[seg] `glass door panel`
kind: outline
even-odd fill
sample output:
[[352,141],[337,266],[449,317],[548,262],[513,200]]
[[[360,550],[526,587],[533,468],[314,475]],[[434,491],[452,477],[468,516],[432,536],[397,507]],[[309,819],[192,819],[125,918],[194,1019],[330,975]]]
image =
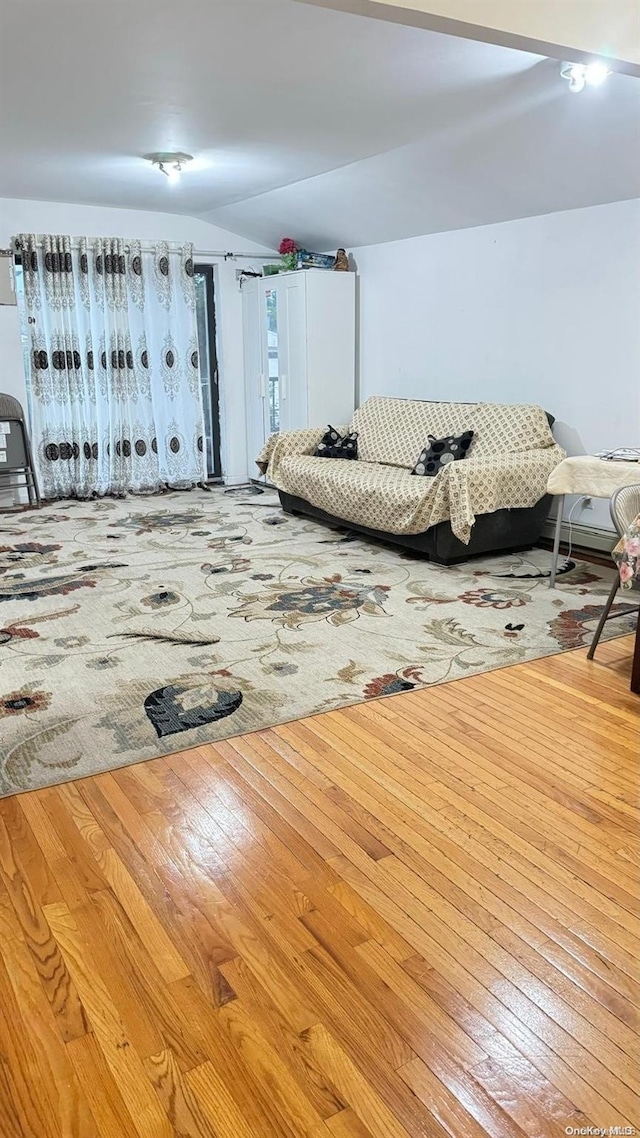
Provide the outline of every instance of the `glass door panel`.
[[276,288],[266,288],[265,293],[265,306],[268,366],[267,371],[267,393],[266,422],[267,434],[277,433],[280,429],[280,373],[279,350],[278,321],[278,300]]
[[196,265],[194,270],[195,282],[199,369],[204,413],[206,467],[208,479],[221,478],[219,399],[215,312],[213,267],[209,265]]

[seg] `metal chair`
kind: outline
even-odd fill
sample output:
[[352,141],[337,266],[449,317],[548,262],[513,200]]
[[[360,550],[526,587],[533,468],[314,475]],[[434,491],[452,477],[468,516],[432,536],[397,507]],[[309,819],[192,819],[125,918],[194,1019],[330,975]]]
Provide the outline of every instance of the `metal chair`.
[[0,448],[0,488],[3,480],[8,480],[11,490],[20,485],[20,478],[26,487],[30,506],[42,506],[33,461],[32,451],[22,406],[13,396],[0,393],[0,440],[3,444]]
[[[610,514],[617,533],[621,539],[640,512],[640,484],[621,487],[615,491],[610,500]],[[604,625],[609,616],[613,602],[620,586],[620,579],[617,571],[613,584],[602,613],[587,655],[587,659],[593,659]],[[620,613],[613,614],[614,617],[625,615],[634,610],[630,608]],[[633,582],[633,589],[640,589],[640,583]]]

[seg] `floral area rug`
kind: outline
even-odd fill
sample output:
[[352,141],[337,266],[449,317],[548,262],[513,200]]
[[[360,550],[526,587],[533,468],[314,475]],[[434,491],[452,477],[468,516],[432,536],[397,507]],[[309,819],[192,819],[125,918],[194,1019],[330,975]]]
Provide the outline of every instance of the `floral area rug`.
[[[57,503],[42,510],[0,518],[0,793],[6,794],[72,779],[356,702],[450,680],[572,648],[589,642],[614,572],[578,562],[560,576],[555,592],[548,589],[549,553],[539,550],[518,556],[486,558],[455,567],[439,567],[390,547],[283,514],[273,492],[254,497],[218,489],[146,498]],[[608,637],[630,631],[633,618],[621,617],[606,627]]]

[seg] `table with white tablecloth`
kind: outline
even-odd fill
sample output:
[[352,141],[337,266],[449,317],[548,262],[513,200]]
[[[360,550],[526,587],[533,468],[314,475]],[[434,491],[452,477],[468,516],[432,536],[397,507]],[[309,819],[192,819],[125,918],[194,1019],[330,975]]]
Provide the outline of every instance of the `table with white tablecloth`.
[[627,485],[640,484],[640,462],[614,461],[586,455],[565,458],[550,474],[547,485],[547,493],[558,496],[558,501],[550,581],[549,588],[554,588],[555,584],[564,502],[565,495],[578,495],[609,499],[618,488]]

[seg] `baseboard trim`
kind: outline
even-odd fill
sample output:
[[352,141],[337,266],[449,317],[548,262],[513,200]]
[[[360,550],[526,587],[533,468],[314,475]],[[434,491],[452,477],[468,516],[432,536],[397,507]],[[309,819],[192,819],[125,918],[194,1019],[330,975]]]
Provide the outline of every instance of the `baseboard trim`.
[[[568,521],[564,520],[561,526],[561,542],[567,545],[571,539],[572,545],[601,552],[610,553],[616,541],[616,533],[612,530],[576,523],[572,523],[570,528]],[[542,536],[553,542],[555,534],[555,519],[551,518],[543,526]]]

